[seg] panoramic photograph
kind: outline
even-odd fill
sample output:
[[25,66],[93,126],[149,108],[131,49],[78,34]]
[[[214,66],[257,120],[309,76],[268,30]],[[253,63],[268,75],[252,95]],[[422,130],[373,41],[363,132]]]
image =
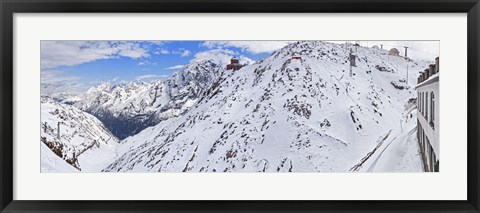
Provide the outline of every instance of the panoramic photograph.
[[190,41],[45,40],[41,42],[40,153],[40,169],[42,173],[103,172],[169,173],[192,172],[227,172],[246,173],[263,172],[272,173],[283,172],[348,173],[352,172],[397,173],[439,172],[440,163],[439,122],[439,70],[440,42],[436,41],[310,40],[306,41],[240,41],[236,40]]

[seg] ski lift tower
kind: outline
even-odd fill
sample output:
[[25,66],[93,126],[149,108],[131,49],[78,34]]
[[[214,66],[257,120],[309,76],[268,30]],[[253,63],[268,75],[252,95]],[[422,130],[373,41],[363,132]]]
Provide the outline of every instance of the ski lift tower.
[[350,49],[349,58],[349,67],[350,71],[349,76],[352,77],[353,75],[353,69],[352,67],[356,66],[356,55],[352,53],[352,49]]

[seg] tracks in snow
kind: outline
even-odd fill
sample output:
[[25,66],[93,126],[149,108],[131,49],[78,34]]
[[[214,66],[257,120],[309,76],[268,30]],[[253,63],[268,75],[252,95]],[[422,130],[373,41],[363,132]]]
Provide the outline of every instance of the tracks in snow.
[[362,167],[365,162],[373,155],[378,148],[380,148],[385,141],[389,136],[392,131],[392,128],[388,133],[381,137],[377,140],[378,143],[376,147],[370,152],[365,155],[360,161],[360,162],[353,166],[349,171],[352,172],[359,171]]

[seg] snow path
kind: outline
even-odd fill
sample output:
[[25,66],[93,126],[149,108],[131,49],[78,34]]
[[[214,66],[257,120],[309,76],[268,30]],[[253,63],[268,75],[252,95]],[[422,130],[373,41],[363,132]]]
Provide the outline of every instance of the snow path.
[[416,123],[416,107],[413,105],[406,105],[407,111],[403,114],[400,128],[393,129],[379,138],[377,141],[377,145],[373,150],[369,152],[361,159],[359,163],[352,167],[349,171],[356,172],[423,172],[423,163],[419,149],[419,145],[416,136],[417,132]]
[[420,156],[418,144],[416,138],[416,128],[412,127],[407,133],[402,134],[398,137],[394,139],[387,145],[385,147],[372,164],[367,171],[370,172],[423,172],[421,159]]
[[[382,136],[377,140],[377,144],[378,144],[372,151],[368,153],[363,157],[359,163],[352,167],[349,171],[358,171],[362,168],[364,163],[369,160],[372,155],[374,155],[378,148],[379,148],[383,145],[384,141],[388,138],[392,131],[391,129],[389,132]],[[378,158],[375,161],[375,163],[378,159]],[[384,151],[383,149],[382,153]],[[387,146],[388,147],[389,143]]]
[[373,153],[370,158],[367,159],[363,166],[358,169],[352,171],[369,172],[423,172],[423,168],[421,158],[420,156],[418,143],[416,137],[416,126],[414,125],[415,121],[409,121],[406,128],[408,131],[401,132],[387,144],[383,144],[377,149],[383,151]]
[[375,160],[371,166],[369,167],[368,172],[373,172],[373,170],[375,167],[378,161],[382,156],[382,155],[385,151],[392,143],[392,142],[396,140],[398,138],[395,138],[391,140],[379,154],[379,155]]

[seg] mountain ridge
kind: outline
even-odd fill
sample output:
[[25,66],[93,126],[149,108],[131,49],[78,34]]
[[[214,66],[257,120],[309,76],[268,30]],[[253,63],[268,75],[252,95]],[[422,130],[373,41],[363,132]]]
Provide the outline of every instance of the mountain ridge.
[[[118,158],[102,171],[160,172],[346,172],[374,147],[378,138],[401,125],[405,109],[404,105],[415,96],[413,88],[416,79],[413,74],[406,79],[408,70],[420,70],[430,62],[424,61],[415,61],[396,56],[389,56],[385,50],[317,41],[306,41],[290,44],[275,52],[269,57],[233,72],[222,72],[198,100],[194,106],[183,115],[148,128],[123,140],[118,152]],[[352,67],[353,75],[349,75],[348,53],[352,49],[357,58],[356,66]]]
[[133,135],[148,127],[169,119],[180,115],[186,111],[196,102],[198,98],[208,87],[211,83],[224,69],[211,61],[206,60],[204,61],[195,61],[184,67],[182,71],[174,73],[172,77],[164,81],[157,81],[149,83],[141,82],[132,82],[118,85],[104,84],[91,88],[84,94],[80,95],[79,100],[74,103],[75,106],[95,116],[99,119],[120,139]]

